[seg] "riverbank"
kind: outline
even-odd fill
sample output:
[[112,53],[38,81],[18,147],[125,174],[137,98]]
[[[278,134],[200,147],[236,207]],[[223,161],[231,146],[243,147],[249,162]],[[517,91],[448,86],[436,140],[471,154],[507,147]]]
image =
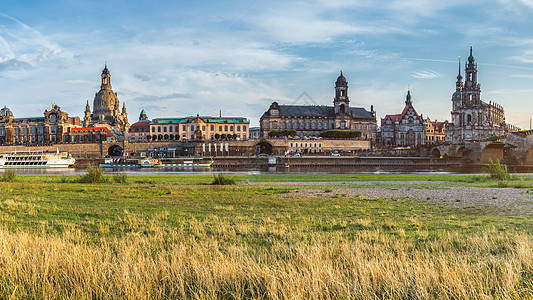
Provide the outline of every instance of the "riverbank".
[[15,182],[0,182],[0,217],[2,224],[0,231],[0,298],[226,298],[340,298],[385,298],[389,299],[422,298],[533,298],[533,221],[531,217],[533,176],[520,176],[508,184],[516,188],[500,188],[501,184],[482,175],[397,176],[315,175],[234,176],[237,185],[211,186],[212,176],[193,175],[127,176],[125,183],[82,184],[74,182],[75,176],[18,176]]

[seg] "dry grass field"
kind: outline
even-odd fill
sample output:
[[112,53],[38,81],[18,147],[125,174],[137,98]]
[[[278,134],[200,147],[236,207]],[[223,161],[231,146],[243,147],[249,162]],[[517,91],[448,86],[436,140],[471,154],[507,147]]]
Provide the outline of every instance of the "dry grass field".
[[[497,182],[474,177],[328,176],[236,176],[237,185],[211,186],[211,176],[131,176],[118,183],[109,182],[94,184],[75,182],[69,178],[37,176],[18,176],[14,182],[0,182],[0,299],[116,299],[120,298],[133,299],[524,299],[533,298],[533,218],[528,212],[484,210],[481,204],[464,206],[407,197],[370,198],[357,194],[359,189],[375,185],[393,192],[415,180],[413,190],[438,190],[450,185],[489,190],[498,186]],[[526,176],[517,188],[529,195],[533,179]]]

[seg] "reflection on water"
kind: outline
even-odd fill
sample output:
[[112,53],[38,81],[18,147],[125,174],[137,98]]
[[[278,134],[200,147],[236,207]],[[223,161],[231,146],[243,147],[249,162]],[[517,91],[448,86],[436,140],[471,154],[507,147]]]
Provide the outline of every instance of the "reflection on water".
[[[132,175],[149,175],[192,174],[214,174],[221,173],[255,175],[268,174],[482,174],[487,172],[484,166],[473,166],[425,167],[411,167],[407,166],[403,167],[395,166],[379,167],[375,166],[371,167],[365,166],[334,166],[326,167],[322,166],[318,167],[292,167],[246,168],[219,168],[215,167],[207,168],[153,168],[123,169],[119,168],[115,169],[103,169],[105,173],[111,174],[118,173],[124,173]],[[18,175],[81,175],[85,173],[86,169],[79,169],[70,168],[66,169],[16,169]],[[511,173],[533,173],[533,168],[527,167],[516,166],[509,168]]]

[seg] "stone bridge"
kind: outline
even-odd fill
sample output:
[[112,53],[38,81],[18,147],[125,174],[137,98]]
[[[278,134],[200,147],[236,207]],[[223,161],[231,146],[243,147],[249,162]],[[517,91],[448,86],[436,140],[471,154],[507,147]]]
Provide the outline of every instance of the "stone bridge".
[[439,145],[426,149],[428,155],[435,157],[452,158],[460,158],[474,163],[485,164],[491,160],[494,161],[497,159],[507,164],[518,165],[533,165],[533,130],[512,132],[503,137],[498,141],[487,141],[467,142],[462,145]]

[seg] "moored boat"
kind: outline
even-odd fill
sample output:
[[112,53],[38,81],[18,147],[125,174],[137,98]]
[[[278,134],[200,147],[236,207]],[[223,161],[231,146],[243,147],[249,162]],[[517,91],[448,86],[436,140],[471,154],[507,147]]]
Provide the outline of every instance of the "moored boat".
[[159,159],[150,158],[134,158],[130,159],[122,158],[106,158],[102,164],[100,164],[100,167],[105,168],[145,168],[158,167],[162,164]]
[[55,152],[25,151],[23,152],[13,152],[0,154],[0,169],[12,169],[35,168],[67,168],[73,166],[76,160],[67,152]]
[[187,168],[206,167],[210,167],[213,163],[213,159],[209,157],[210,158],[197,157],[193,157],[191,158],[171,158],[163,159],[162,164],[161,162],[161,167],[172,168],[177,167],[175,168],[180,168],[184,167]]

